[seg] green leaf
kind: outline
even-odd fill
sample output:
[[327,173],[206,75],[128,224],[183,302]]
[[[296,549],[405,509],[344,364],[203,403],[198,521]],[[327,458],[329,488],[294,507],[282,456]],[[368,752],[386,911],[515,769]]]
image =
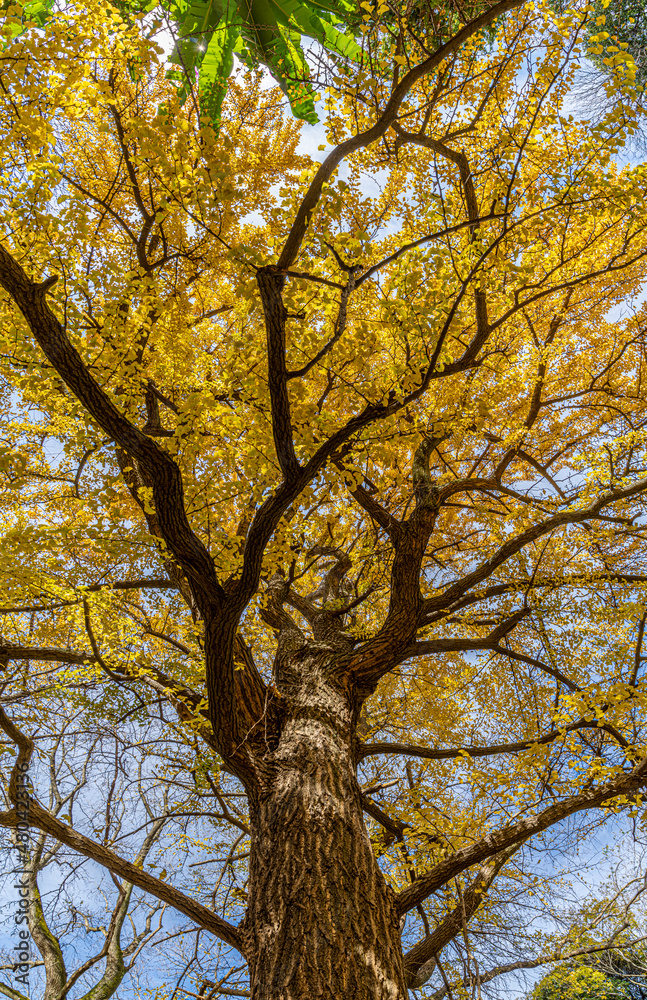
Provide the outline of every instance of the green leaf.
[[[180,100],[186,100],[197,80],[201,106],[213,123],[217,126],[235,51],[251,67],[263,64],[268,68],[288,98],[295,117],[314,123],[318,120],[314,108],[314,97],[308,64],[300,43],[302,34],[313,38],[330,51],[348,59],[359,59],[360,51],[351,32],[356,16],[356,4],[350,0],[234,0],[196,0],[112,0],[119,11],[131,15],[151,11],[161,4],[174,22],[177,40],[169,61],[179,69],[169,71],[169,78],[178,82]],[[34,21],[42,28],[54,12],[54,0],[30,0],[24,7],[23,21]],[[9,6],[12,0],[2,0],[0,10]],[[346,24],[346,31],[340,30],[340,23]]]
[[308,36],[345,58],[356,59],[361,53],[351,34],[340,31],[334,22],[351,21],[355,5],[347,0],[236,0],[236,9],[232,3],[222,5],[218,0],[163,0],[163,5],[175,22],[179,37],[170,60],[181,69],[169,75],[180,83],[180,100],[185,99],[194,83],[195,73],[199,71],[199,89],[201,105],[214,124],[218,122],[235,51],[251,68],[260,64],[266,65],[288,98],[294,115],[311,123],[317,122],[309,68],[300,43],[302,34]]
[[313,92],[308,65],[300,45],[300,33],[289,27],[292,13],[300,5],[294,0],[238,0],[242,26],[241,33],[247,44],[248,62],[261,62],[268,67],[288,98],[294,115],[314,124],[317,118],[314,108]]
[[[23,25],[27,22],[35,22],[39,28],[43,28],[51,16],[54,8],[54,0],[31,0],[23,6],[21,21]],[[13,0],[4,0],[0,5],[0,11],[5,10],[12,6]],[[17,24],[12,32],[12,36],[16,37],[23,33]]]
[[327,18],[322,19],[315,15],[305,3],[295,3],[294,19],[304,32],[317,40],[325,47],[342,55],[347,58],[357,60],[362,52],[351,34],[340,32]]
[[213,32],[200,67],[199,93],[201,106],[215,125],[219,122],[222,102],[226,93],[228,79],[233,69],[233,53],[239,39],[241,24],[240,18],[234,16],[233,18],[223,17]]

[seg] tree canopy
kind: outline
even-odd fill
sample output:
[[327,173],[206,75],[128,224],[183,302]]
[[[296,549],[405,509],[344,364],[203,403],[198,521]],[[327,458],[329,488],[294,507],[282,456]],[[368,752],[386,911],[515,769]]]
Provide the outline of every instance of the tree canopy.
[[585,956],[571,965],[560,965],[545,976],[531,994],[532,1000],[601,1000],[644,1000],[647,995],[647,967],[644,950],[637,948],[629,948],[616,951],[602,951]]
[[[14,864],[25,795],[31,836],[27,872],[34,982],[44,998],[154,995],[357,998],[497,996],[505,976],[613,947],[635,948],[644,937],[642,863],[608,872],[613,885],[577,908],[560,881],[598,830],[639,833],[647,775],[644,662],[647,497],[645,387],[646,169],[619,159],[642,114],[635,61],[620,45],[609,66],[611,102],[594,122],[573,115],[568,102],[579,65],[600,44],[595,5],[564,7],[500,0],[438,24],[435,9],[384,3],[367,7],[356,58],[315,67],[325,139],[319,162],[298,147],[303,130],[259,72],[242,67],[223,92],[218,124],[169,80],[159,24],[109,3],[83,0],[39,24],[19,3],[4,8],[0,57],[0,474],[2,606],[0,720],[8,873]],[[17,1000],[29,995],[6,961],[0,993]]]
[[613,980],[596,969],[582,965],[571,969],[560,967],[546,977],[532,993],[533,1000],[625,1000],[629,995],[625,990],[620,982]]

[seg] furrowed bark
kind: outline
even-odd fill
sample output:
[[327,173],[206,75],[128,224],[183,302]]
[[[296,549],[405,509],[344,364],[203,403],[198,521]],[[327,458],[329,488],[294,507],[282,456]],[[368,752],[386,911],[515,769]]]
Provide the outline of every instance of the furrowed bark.
[[[393,414],[427,390],[442,340],[418,388],[403,399],[394,388],[384,404],[367,405],[299,465],[294,446],[287,379],[306,375],[341,336],[348,293],[343,299],[333,337],[301,371],[286,372],[286,309],[281,294],[289,266],[297,257],[324,185],[344,157],[386,135],[411,89],[476,32],[524,0],[502,0],[462,29],[446,45],[403,76],[372,128],[340,145],[323,163],[298,210],[278,264],[259,269],[258,276],[266,323],[268,372],[274,442],[284,482],[256,512],[248,532],[241,575],[221,588],[206,548],[190,526],[184,509],[181,473],[168,454],[147,436],[163,436],[155,390],[149,386],[147,435],[131,425],[93,379],[44,299],[52,280],[35,285],[9,255],[0,255],[0,279],[21,309],[47,357],[95,419],[143,471],[156,499],[156,523],[196,594],[205,624],[205,670],[215,747],[249,791],[252,840],[248,908],[243,928],[235,929],[207,910],[61,823],[32,801],[31,818],[35,825],[174,906],[250,957],[253,1000],[307,1000],[311,997],[405,1000],[407,972],[401,956],[399,916],[455,874],[489,857],[502,858],[526,837],[571,813],[553,807],[528,822],[493,834],[434,869],[396,899],[385,883],[372,852],[362,817],[362,806],[388,828],[388,816],[362,798],[354,769],[355,723],[363,697],[401,660],[419,654],[490,648],[527,613],[524,609],[482,640],[443,639],[415,644],[415,637],[427,614],[444,615],[448,602],[467,605],[466,591],[484,580],[515,551],[556,527],[596,515],[584,510],[542,523],[430,604],[421,600],[420,575],[439,504],[460,487],[520,495],[488,480],[463,481],[438,491],[428,475],[429,441],[424,441],[414,463],[415,514],[401,525],[359,486],[352,495],[391,536],[395,549],[389,610],[378,636],[353,653],[352,645],[330,640],[324,616],[300,606],[315,635],[312,643],[282,612],[279,601],[265,618],[283,631],[276,663],[276,701],[235,633],[242,612],[257,593],[267,544],[283,515],[327,462],[336,460],[364,427]],[[460,905],[409,960],[409,974],[415,978],[476,908],[496,872],[496,859],[475,876]],[[474,289],[477,334],[459,360],[433,376],[439,378],[471,367],[490,332],[484,292]],[[466,160],[455,157],[467,197],[470,229],[474,232],[479,220],[473,181]],[[147,681],[176,701],[181,719],[184,709],[177,686],[158,672]],[[143,263],[153,216],[146,212],[140,243]],[[599,789],[582,804],[570,802],[570,812],[602,803]],[[542,741],[528,741],[485,750],[508,753]],[[116,950],[110,979],[119,978],[124,962]],[[64,662],[56,649],[43,651],[45,659]],[[16,812],[8,811],[0,819],[11,827]],[[455,300],[451,317],[462,300],[464,288]],[[235,656],[245,669],[233,671]],[[393,836],[404,830],[391,823]],[[199,704],[191,691],[189,707]]]
[[406,991],[399,934],[399,920],[392,891],[387,886],[373,854],[362,817],[362,803],[352,755],[353,698],[343,675],[336,670],[336,658],[331,648],[312,643],[284,658],[277,681],[284,708],[284,723],[276,751],[266,758],[264,781],[251,809],[252,843],[247,914],[242,929],[250,964],[252,1000],[312,1000],[323,997],[338,1000],[406,1000]]

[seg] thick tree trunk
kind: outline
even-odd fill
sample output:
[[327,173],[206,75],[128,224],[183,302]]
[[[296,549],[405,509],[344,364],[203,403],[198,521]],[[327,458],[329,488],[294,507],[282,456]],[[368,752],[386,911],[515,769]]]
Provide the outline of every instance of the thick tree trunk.
[[340,1000],[404,1000],[406,995],[398,918],[393,905],[393,895],[377,865],[364,825],[351,747],[352,698],[336,675],[330,652],[317,652],[311,647],[292,656],[279,685],[287,706],[279,745],[269,760],[261,796],[252,809],[252,847],[249,891],[250,905],[244,922],[251,968],[252,1000],[306,1000],[323,997]]

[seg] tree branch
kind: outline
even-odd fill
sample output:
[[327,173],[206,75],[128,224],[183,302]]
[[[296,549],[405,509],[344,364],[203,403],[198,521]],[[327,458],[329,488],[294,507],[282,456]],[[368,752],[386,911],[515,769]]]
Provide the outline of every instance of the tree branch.
[[106,434],[137,462],[151,483],[156,513],[164,540],[195,588],[197,600],[204,614],[220,604],[223,593],[215,572],[214,564],[204,545],[190,527],[185,510],[182,478],[176,463],[164,450],[123,416],[107,394],[92,377],[79,354],[69,341],[65,330],[47,303],[46,295],[54,279],[39,283],[31,281],[24,270],[5,248],[0,245],[0,284],[18,306],[41,349],[54,369]]
[[287,380],[303,377],[329,352],[342,335],[346,327],[348,301],[355,287],[355,275],[358,268],[352,268],[348,280],[341,293],[337,317],[335,323],[333,335],[316,354],[313,358],[300,368],[286,373]]
[[501,0],[460,29],[453,37],[419,65],[409,70],[393,90],[382,113],[372,127],[346,140],[335,148],[322,163],[302,200],[278,261],[278,268],[285,271],[294,264],[308,228],[312,214],[320,198],[323,186],[330,178],[341,161],[350,154],[373,143],[383,136],[395,120],[401,105],[415,84],[435,69],[449,56],[458,50],[469,38],[507,12],[521,6],[525,0]]
[[590,728],[599,729],[597,721],[589,722],[583,718],[563,728],[552,730],[544,735],[519,741],[485,746],[476,746],[470,745],[441,749],[428,748],[423,746],[390,742],[380,742],[359,744],[356,758],[358,762],[372,755],[390,754],[416,757],[432,760],[445,760],[463,757],[475,758],[509,753],[512,754],[522,752],[536,746],[545,745],[568,733],[582,729]]
[[412,657],[455,651],[484,650],[491,649],[495,651],[505,652],[498,644],[500,640],[506,636],[518,625],[521,620],[531,613],[532,608],[522,608],[494,628],[488,635],[481,639],[473,638],[464,639],[458,638],[441,638],[429,640],[421,640],[402,650],[398,657],[397,662],[401,662]]
[[600,806],[621,795],[627,795],[641,789],[647,782],[647,758],[631,770],[594,788],[552,805],[536,815],[521,819],[498,830],[493,831],[475,843],[462,849],[438,864],[419,880],[397,895],[397,905],[400,912],[405,913],[460,873],[475,864],[479,864],[488,858],[545,830],[559,821],[580,811]]
[[[545,965],[557,962],[567,962],[578,957],[608,950],[612,945],[612,940],[601,944],[565,951],[560,948],[556,949],[552,952],[546,953],[535,959],[522,960],[497,966],[479,975],[479,983],[483,985],[502,975],[519,970],[528,970],[538,968]],[[642,936],[622,943],[624,948],[630,949],[644,942],[647,938]],[[446,987],[442,987],[430,996],[430,1000],[442,1000],[447,995],[448,991]],[[463,985],[469,988],[474,983],[465,978]]]
[[288,374],[286,370],[285,347],[285,325],[287,317],[287,311],[282,299],[282,291],[286,278],[274,265],[257,270],[257,280],[264,311],[267,347],[268,380],[271,406],[273,436],[277,458],[285,480],[293,479],[300,467],[295,455],[290,407],[287,386]]
[[[27,811],[21,801],[20,810],[28,812],[28,823],[115,874],[173,907],[198,925],[244,954],[242,939],[238,929],[200,903],[118,855],[107,847],[94,841],[60,821],[30,796]],[[0,707],[0,727],[18,747],[20,752],[11,776],[9,794],[14,808],[0,813],[0,824],[11,829],[18,829],[18,776],[23,770],[22,765],[28,766],[33,750],[34,743],[20,731]]]
[[606,506],[647,491],[647,478],[625,487],[619,487],[609,491],[585,507],[580,507],[561,512],[527,529],[503,544],[492,556],[473,571],[449,586],[440,595],[425,600],[422,607],[421,626],[429,613],[441,610],[464,597],[467,590],[487,579],[502,564],[528,544],[561,527],[572,524],[577,524],[595,517]]
[[490,862],[482,867],[467,887],[459,904],[449,913],[435,930],[406,953],[404,959],[407,986],[411,989],[419,989],[431,976],[436,965],[436,957],[451,940],[462,930],[464,923],[468,922],[478,909],[493,881],[503,866],[520,846],[515,844],[494,857]]

